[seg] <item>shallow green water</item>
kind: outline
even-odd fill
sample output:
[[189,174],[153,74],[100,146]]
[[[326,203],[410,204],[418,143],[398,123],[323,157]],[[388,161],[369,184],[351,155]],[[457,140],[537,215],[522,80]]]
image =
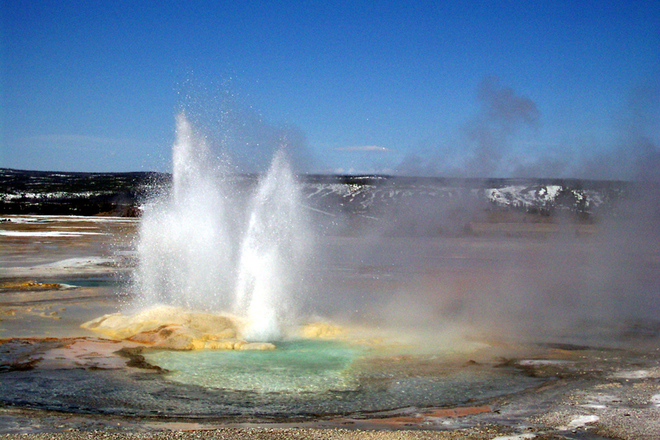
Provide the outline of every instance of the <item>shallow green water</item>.
[[350,364],[362,353],[359,348],[336,342],[312,340],[278,342],[276,350],[260,351],[217,351],[205,350],[189,352],[161,351],[147,353],[145,357],[150,362],[170,371],[167,377],[171,380],[182,383],[212,388],[259,392],[298,393],[334,391],[345,391],[353,389],[357,386],[350,373]]

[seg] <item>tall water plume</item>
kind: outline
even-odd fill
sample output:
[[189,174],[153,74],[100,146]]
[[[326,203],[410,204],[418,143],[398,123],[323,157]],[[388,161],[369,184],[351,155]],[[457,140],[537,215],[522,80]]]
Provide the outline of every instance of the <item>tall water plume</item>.
[[238,270],[235,310],[248,317],[251,323],[246,336],[251,339],[262,340],[277,334],[285,323],[281,322],[283,317],[291,314],[294,304],[293,300],[300,288],[303,274],[300,269],[307,256],[309,236],[300,203],[300,195],[291,170],[283,153],[280,149],[275,155],[267,175],[261,182],[253,200],[247,230],[242,242]]
[[269,340],[281,337],[283,328],[292,316],[293,298],[301,288],[302,266],[308,245],[307,222],[300,208],[298,186],[283,151],[277,151],[266,175],[261,179],[254,192],[245,197],[245,183],[229,172],[229,166],[213,157],[203,137],[197,135],[184,114],[177,116],[176,140],[173,149],[173,180],[171,189],[160,194],[145,206],[137,244],[139,263],[136,273],[138,305],[143,308],[162,304],[216,312],[232,310],[248,319],[248,338],[255,340]]

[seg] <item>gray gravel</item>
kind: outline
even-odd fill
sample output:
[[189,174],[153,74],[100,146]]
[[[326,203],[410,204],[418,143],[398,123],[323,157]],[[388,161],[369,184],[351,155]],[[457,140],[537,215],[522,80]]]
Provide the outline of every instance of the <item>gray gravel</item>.
[[43,440],[76,440],[103,439],[107,440],[132,439],[138,440],[143,439],[181,440],[196,439],[226,439],[230,440],[251,439],[277,440],[282,439],[316,440],[321,439],[374,439],[380,440],[449,439],[488,439],[493,438],[494,432],[486,430],[482,433],[475,431],[468,432],[462,431],[445,432],[429,431],[370,431],[335,429],[292,428],[225,428],[224,429],[197,431],[171,431],[140,433],[75,432],[63,433],[47,433],[20,435],[10,435],[0,436],[0,439]]

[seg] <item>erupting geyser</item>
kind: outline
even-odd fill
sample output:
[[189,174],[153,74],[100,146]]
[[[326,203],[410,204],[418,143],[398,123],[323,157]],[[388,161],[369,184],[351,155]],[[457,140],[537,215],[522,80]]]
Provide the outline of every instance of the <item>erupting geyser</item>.
[[245,314],[251,323],[246,334],[247,339],[264,340],[279,336],[282,316],[291,316],[293,295],[298,288],[296,281],[300,281],[303,274],[300,269],[306,257],[308,240],[305,221],[299,208],[299,192],[292,173],[282,151],[277,151],[269,171],[261,182],[252,202],[247,230],[242,242],[237,276],[235,309],[240,314]]
[[184,114],[177,116],[176,141],[173,148],[173,185],[170,191],[159,195],[145,207],[137,245],[139,264],[136,275],[138,305],[143,308],[159,305],[169,305],[212,312],[231,311],[246,319],[245,339],[266,341],[280,338],[287,327],[292,323],[295,300],[302,289],[302,264],[306,259],[310,245],[307,223],[299,201],[299,189],[282,149],[275,154],[268,172],[260,180],[256,189],[246,187],[246,183],[230,172],[228,164],[212,157],[204,138],[196,135]]

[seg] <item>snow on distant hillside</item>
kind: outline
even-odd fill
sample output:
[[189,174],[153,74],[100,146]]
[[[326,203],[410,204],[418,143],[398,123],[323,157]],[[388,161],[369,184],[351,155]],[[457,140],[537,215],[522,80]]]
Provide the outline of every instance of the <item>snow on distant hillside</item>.
[[[617,199],[624,195],[629,185],[621,182],[596,182],[573,180],[467,179],[414,178],[370,176],[302,175],[300,179],[306,205],[312,208],[368,214],[402,202],[404,206],[414,206],[416,202],[430,204],[482,203],[487,208],[546,211],[558,209],[588,213],[601,208],[607,209]],[[102,212],[131,212],[134,216],[145,195],[155,188],[170,183],[170,176],[165,174],[145,173],[57,173],[0,169],[0,213],[78,214],[91,215]],[[248,188],[256,183],[257,176],[245,176],[240,179]]]
[[526,208],[541,207],[546,208],[557,204],[563,198],[568,198],[573,200],[575,205],[587,209],[600,207],[605,202],[605,198],[602,192],[595,190],[586,190],[567,187],[559,185],[537,185],[512,185],[496,188],[488,188],[484,190],[487,200],[496,205],[504,207],[519,207]]
[[428,203],[456,203],[481,201],[487,206],[503,209],[542,210],[564,209],[572,211],[589,212],[604,207],[623,194],[623,189],[620,185],[600,183],[587,188],[583,182],[569,182],[561,184],[554,182],[545,183],[518,181],[512,182],[505,179],[481,181],[427,179],[411,181],[400,181],[396,177],[372,183],[337,182],[329,183],[318,182],[310,183],[303,182],[303,192],[307,195],[307,199],[327,206],[335,204],[361,211],[368,211],[406,200],[422,200]]

